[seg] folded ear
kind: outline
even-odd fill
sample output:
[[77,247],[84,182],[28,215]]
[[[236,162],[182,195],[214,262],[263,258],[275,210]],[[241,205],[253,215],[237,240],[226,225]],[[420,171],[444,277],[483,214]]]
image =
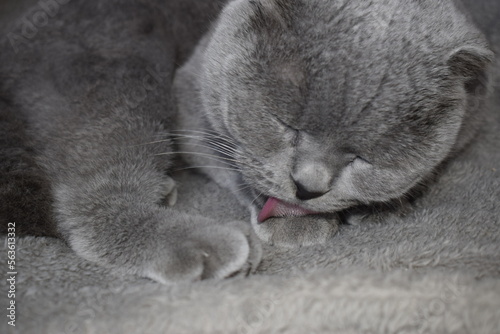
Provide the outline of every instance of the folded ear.
[[479,89],[484,90],[488,85],[488,68],[493,62],[495,58],[493,52],[486,47],[478,46],[465,46],[453,51],[448,61],[448,63],[453,75],[463,79],[465,87],[468,93],[477,93]]
[[452,71],[455,75],[470,78],[477,76],[477,74],[487,69],[494,59],[494,53],[485,47],[473,46],[465,46],[454,51],[450,57],[448,63]]

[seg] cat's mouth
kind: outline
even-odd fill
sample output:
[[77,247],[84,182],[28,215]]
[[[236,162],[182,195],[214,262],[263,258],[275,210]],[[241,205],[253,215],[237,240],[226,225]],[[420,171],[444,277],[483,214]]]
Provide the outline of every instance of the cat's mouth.
[[257,218],[259,224],[264,222],[268,219],[274,217],[303,217],[303,216],[320,214],[321,213],[307,209],[295,204],[288,203],[273,197],[269,197],[260,212]]

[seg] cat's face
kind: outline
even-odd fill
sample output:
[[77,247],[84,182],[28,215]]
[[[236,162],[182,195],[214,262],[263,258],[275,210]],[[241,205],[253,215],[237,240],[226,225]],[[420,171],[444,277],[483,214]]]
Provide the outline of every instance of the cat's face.
[[256,202],[260,207],[269,196],[317,213],[337,211],[358,204],[385,201],[402,196],[424,178],[456,148],[457,138],[462,132],[469,109],[483,96],[471,95],[484,81],[477,80],[484,70],[491,56],[480,37],[453,8],[448,1],[377,1],[263,0],[259,1],[235,0],[225,11],[206,51],[203,78],[202,96],[208,119],[214,129],[232,138],[239,152],[235,155],[244,181],[251,186],[253,196],[261,195]]

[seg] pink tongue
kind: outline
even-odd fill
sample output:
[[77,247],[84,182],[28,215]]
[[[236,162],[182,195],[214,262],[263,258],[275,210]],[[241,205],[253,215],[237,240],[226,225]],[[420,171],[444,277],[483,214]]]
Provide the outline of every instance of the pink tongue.
[[258,216],[258,222],[261,223],[268,219],[272,217],[300,217],[317,213],[310,210],[305,209],[297,205],[287,203],[275,198],[270,197],[265,204]]

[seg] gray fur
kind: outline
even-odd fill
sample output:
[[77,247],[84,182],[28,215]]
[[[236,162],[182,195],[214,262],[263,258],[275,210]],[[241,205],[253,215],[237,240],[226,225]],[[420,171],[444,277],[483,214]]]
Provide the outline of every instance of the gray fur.
[[[484,101],[489,92],[488,70],[494,56],[483,37],[449,1],[325,1],[235,0],[227,6],[214,29],[198,47],[193,57],[178,73],[176,82],[181,126],[188,129],[203,128],[220,133],[226,148],[217,152],[225,158],[220,164],[238,168],[233,174],[206,168],[206,173],[223,185],[231,187],[251,210],[253,225],[261,239],[285,246],[307,245],[324,242],[337,230],[338,216],[330,214],[343,211],[350,223],[358,222],[374,204],[380,207],[411,198],[416,189],[426,185],[442,164],[462,149],[474,136],[483,120]],[[257,223],[256,216],[269,196],[327,215],[296,218],[272,218],[262,224]],[[194,165],[208,165],[210,158],[187,157]],[[182,151],[192,149],[197,144],[194,138]]]
[[[199,16],[189,21],[189,5],[181,2],[99,1],[75,1],[58,7],[58,14],[31,38],[20,43],[26,19],[22,18],[3,42],[3,49],[8,51],[2,57],[2,92],[27,120],[27,130],[33,138],[37,164],[49,180],[53,199],[52,208],[58,231],[76,253],[84,258],[115,270],[151,278],[162,283],[196,280],[204,278],[222,278],[239,271],[245,272],[259,263],[260,249],[249,225],[239,222],[223,223],[199,216],[189,215],[166,206],[176,202],[176,184],[166,173],[172,167],[173,147],[168,137],[175,111],[174,98],[171,93],[171,84],[176,62],[182,62],[196,38],[188,35],[199,35],[217,10],[217,1],[198,5]],[[24,17],[35,17],[38,6]],[[186,40],[178,40],[185,34]]]
[[[172,1],[114,1],[98,2],[74,0],[58,9],[58,14],[30,38],[10,34],[1,47],[11,50],[2,56],[2,97],[26,119],[39,173],[50,181],[51,205],[58,232],[78,255],[115,271],[141,275],[163,283],[225,277],[257,268],[261,255],[260,244],[250,226],[242,222],[224,222],[175,210],[176,184],[166,173],[173,168],[174,139],[180,139],[181,152],[192,166],[216,166],[203,169],[219,183],[232,189],[251,210],[253,227],[261,239],[282,246],[295,247],[327,242],[337,231],[340,218],[346,214],[352,224],[359,214],[340,212],[361,205],[367,207],[403,198],[435,172],[436,168],[468,143],[480,125],[482,102],[488,92],[487,68],[493,57],[482,37],[448,1],[332,1],[236,0],[229,3],[214,28],[206,35],[185,67],[178,72],[174,93],[171,86],[177,63],[183,63],[203,29],[195,22],[185,22],[186,12],[217,13],[219,1],[193,5]],[[299,218],[272,218],[260,225],[255,218],[268,195],[324,214]],[[20,19],[16,32],[26,23]],[[180,110],[176,115],[176,97]]]

